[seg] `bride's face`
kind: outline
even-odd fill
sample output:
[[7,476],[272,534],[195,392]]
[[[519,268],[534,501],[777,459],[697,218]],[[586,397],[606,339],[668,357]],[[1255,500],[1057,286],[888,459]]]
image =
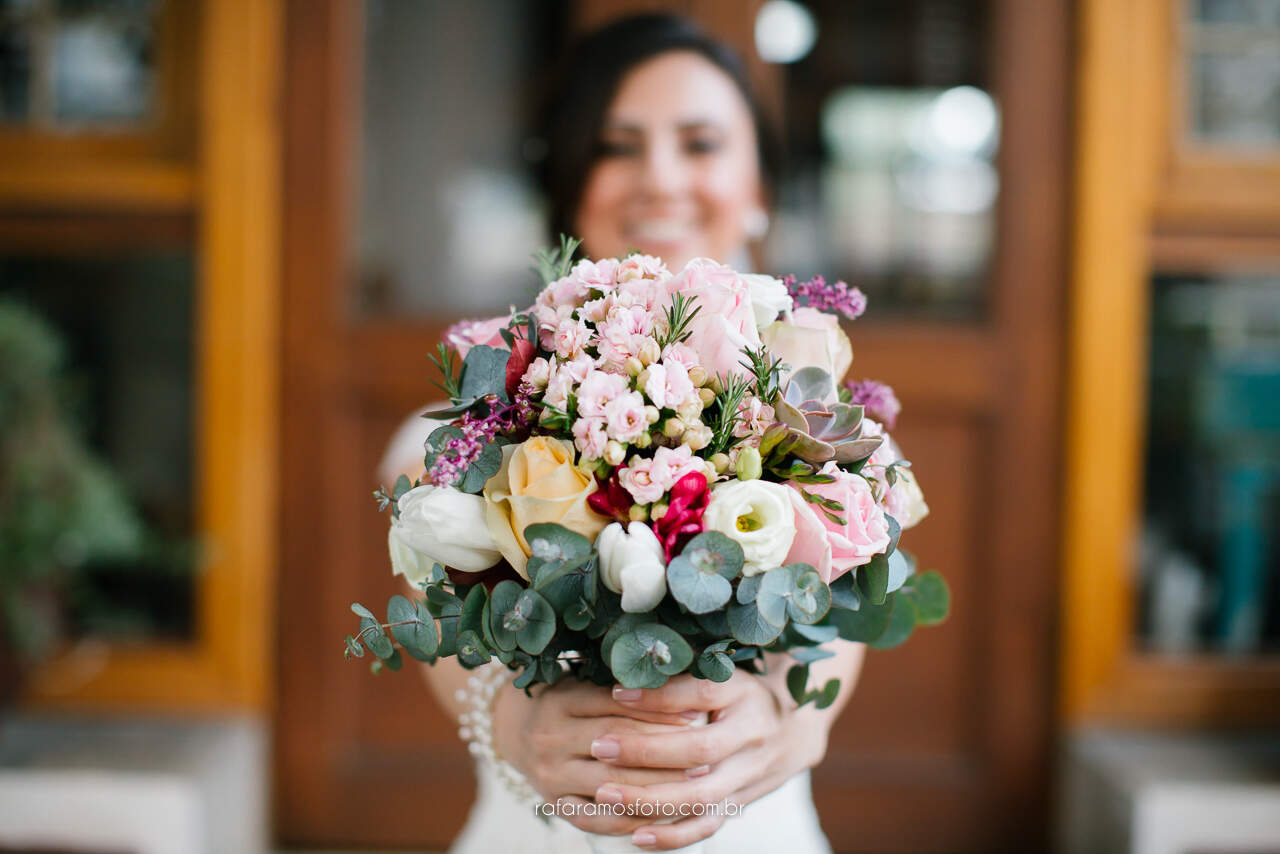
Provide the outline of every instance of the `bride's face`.
[[731,78],[711,62],[697,54],[688,51],[663,53],[635,67],[624,77],[604,119],[595,163],[587,178],[577,214],[576,230],[591,257],[619,256],[631,248],[662,257],[675,272],[693,257],[708,257],[727,262],[743,250],[747,237],[744,224],[763,204],[756,135],[750,109]]

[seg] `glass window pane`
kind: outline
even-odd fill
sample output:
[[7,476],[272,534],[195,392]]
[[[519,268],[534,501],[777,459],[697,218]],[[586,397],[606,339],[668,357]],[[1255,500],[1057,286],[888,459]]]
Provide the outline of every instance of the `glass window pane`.
[[[47,328],[63,357],[37,408],[49,422],[19,432],[21,445],[5,451],[35,475],[23,488],[25,515],[5,514],[10,558],[20,550],[31,557],[29,571],[68,573],[69,585],[55,598],[72,633],[187,638],[192,632],[194,556],[193,527],[193,461],[194,281],[192,256],[181,253],[94,258],[0,256],[0,302],[12,346],[34,348]],[[0,490],[16,490],[18,468],[0,474]],[[26,410],[8,414],[18,425],[35,416]],[[11,378],[15,371],[0,369],[0,381]],[[63,482],[76,485],[69,496],[60,488]],[[36,364],[20,355],[14,363]],[[44,525],[39,518],[61,520]]]
[[137,122],[147,117],[151,108],[154,86],[155,3],[142,0],[113,0],[109,2],[71,2],[60,0],[53,44],[54,118],[58,124]]
[[847,3],[814,0],[804,4],[813,14],[816,36],[811,52],[782,67],[788,164],[779,192],[777,217],[767,250],[770,268],[802,275],[839,275],[869,293],[880,318],[895,315],[971,318],[981,315],[993,243],[999,178],[994,162],[1000,139],[1000,116],[985,73],[988,11],[986,3],[961,0]]
[[545,217],[532,177],[524,121],[528,108],[529,83],[564,34],[562,3],[513,0],[404,2],[368,0],[366,10],[359,224],[356,229],[357,289],[354,308],[358,313],[441,316],[493,314],[528,297],[530,253],[546,244]]
[[1196,141],[1228,147],[1273,149],[1280,145],[1280,0],[1203,0],[1189,6],[1192,15],[1186,26],[1187,37],[1184,62],[1188,92],[1188,131]]
[[1166,652],[1207,650],[1252,653],[1280,649],[1280,277],[1276,276],[1161,276],[1153,283],[1144,535],[1139,636],[1149,647]]

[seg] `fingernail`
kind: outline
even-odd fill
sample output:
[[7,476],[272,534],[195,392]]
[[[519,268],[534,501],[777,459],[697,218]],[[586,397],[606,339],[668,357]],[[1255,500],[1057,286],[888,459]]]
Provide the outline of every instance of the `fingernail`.
[[642,695],[641,689],[625,688],[619,686],[614,688],[612,694],[613,698],[617,701],[624,702],[633,702],[640,699]]
[[620,754],[620,744],[618,740],[614,738],[606,736],[593,741],[590,747],[591,754],[594,758],[601,759],[616,759]]
[[609,785],[603,785],[597,791],[595,797],[596,802],[610,804],[618,804],[622,802],[623,798],[621,791]]
[[701,710],[685,710],[680,713],[683,718],[690,720],[695,720],[703,716],[704,712]]
[[702,776],[710,772],[710,765],[702,765],[686,770],[686,776],[690,778]]
[[632,844],[641,847],[651,847],[657,844],[657,840],[656,835],[651,832],[645,831],[636,831],[631,838]]

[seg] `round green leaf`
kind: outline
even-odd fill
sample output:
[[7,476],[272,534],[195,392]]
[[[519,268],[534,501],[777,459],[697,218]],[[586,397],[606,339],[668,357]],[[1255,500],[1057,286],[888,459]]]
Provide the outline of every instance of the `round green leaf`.
[[918,624],[927,626],[937,624],[945,620],[949,612],[950,602],[950,592],[945,580],[935,569],[915,575],[912,579],[910,585],[898,595],[908,595],[916,610]]
[[554,609],[548,601],[537,592],[531,589],[525,589],[521,594],[510,614],[518,615],[519,620],[508,620],[509,625],[522,621],[523,627],[516,630],[516,638],[519,648],[532,655],[536,655],[542,652],[555,634],[556,628],[556,618]]
[[914,606],[908,598],[894,595],[892,612],[888,626],[880,637],[868,644],[871,648],[879,650],[890,649],[899,645],[907,640],[914,630],[916,622],[916,614]]
[[735,667],[727,651],[729,645],[729,641],[721,641],[704,648],[697,658],[698,671],[706,678],[715,682],[724,682],[732,677]]
[[491,657],[490,653],[479,636],[472,631],[458,633],[457,644],[457,658],[464,667],[475,668],[489,661]]
[[842,639],[858,642],[869,643],[880,637],[885,631],[889,624],[893,607],[893,600],[889,599],[879,604],[875,604],[864,598],[859,609],[853,611],[841,609],[830,611],[830,620],[837,628]]
[[714,561],[704,560],[696,562],[682,555],[672,559],[667,568],[667,584],[672,596],[693,614],[701,614],[720,609],[734,593],[729,580],[720,571],[720,565]]
[[739,581],[736,591],[736,600],[741,604],[746,604],[755,601],[763,578],[763,574],[757,574],[744,577]]
[[665,683],[667,677],[684,671],[693,661],[693,651],[684,639],[668,627],[655,623],[641,623],[631,632],[621,635],[613,644],[610,655],[610,664],[615,677],[626,688],[646,688],[659,687]]
[[886,592],[891,593],[901,588],[910,574],[910,565],[902,552],[896,550],[888,554],[887,560],[888,570],[886,582]]
[[[756,603],[744,604],[732,602],[728,605],[726,613],[728,625],[733,637],[743,644],[748,645],[761,646],[770,643],[781,634],[783,626],[773,624],[763,616]],[[785,604],[782,610],[783,620],[785,624]]]
[[420,661],[429,661],[434,655],[438,646],[435,621],[428,616],[425,622],[420,615],[418,607],[405,597],[397,595],[389,600],[387,612],[387,622],[392,624],[390,633],[409,655]]
[[680,556],[688,559],[703,573],[716,573],[730,580],[738,576],[742,569],[744,561],[744,556],[740,545],[722,533],[714,531],[706,531],[691,539],[682,551]]
[[823,582],[817,571],[807,564],[793,564],[783,568],[789,570],[792,588],[787,597],[786,607],[788,616],[796,623],[807,624],[815,623],[825,616],[831,606],[831,593],[827,584]]
[[486,622],[491,640],[500,649],[509,651],[517,647],[517,632],[526,625],[523,615],[514,613],[515,606],[525,588],[516,582],[510,579],[499,582],[491,593],[488,603],[489,618]]
[[788,601],[794,589],[794,577],[789,567],[776,567],[764,573],[754,604],[764,618],[774,626],[785,626]]

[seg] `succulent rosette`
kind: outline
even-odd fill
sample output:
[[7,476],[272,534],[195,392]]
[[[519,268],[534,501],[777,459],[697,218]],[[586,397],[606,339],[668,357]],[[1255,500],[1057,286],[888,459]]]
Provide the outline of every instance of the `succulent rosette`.
[[901,409],[890,387],[867,379],[840,386],[853,354],[843,325],[865,311],[866,297],[844,283],[744,274],[705,258],[674,272],[652,255],[574,261],[575,240],[535,257],[542,286],[529,309],[451,327],[433,360],[450,403],[428,415],[442,422],[424,442],[423,474],[374,493],[392,517],[388,540],[393,569],[423,592],[422,598],[391,597],[384,620],[355,604],[361,627],[346,643],[349,656],[375,655],[375,666],[400,667],[403,654],[428,662],[451,656],[470,668],[496,658],[518,673],[517,686],[554,682],[567,677],[632,687],[657,687],[679,672],[722,682],[738,667],[760,669],[766,652],[789,652],[795,663],[787,681],[797,702],[831,703],[839,685],[808,686],[808,665],[830,654],[822,645],[838,638],[886,647],[902,642],[915,628],[945,619],[950,597],[939,573],[918,571],[898,539],[929,512],[918,481],[888,431]]

